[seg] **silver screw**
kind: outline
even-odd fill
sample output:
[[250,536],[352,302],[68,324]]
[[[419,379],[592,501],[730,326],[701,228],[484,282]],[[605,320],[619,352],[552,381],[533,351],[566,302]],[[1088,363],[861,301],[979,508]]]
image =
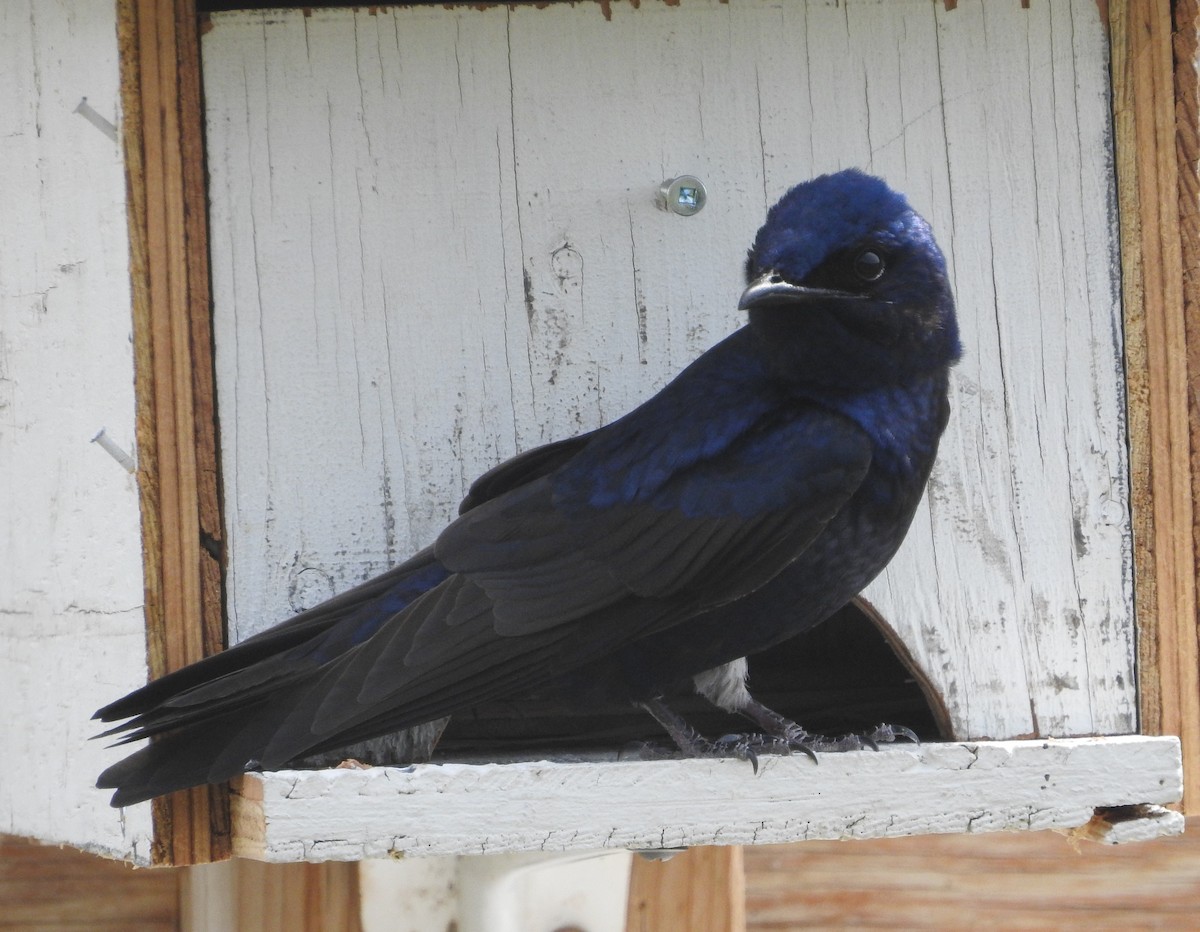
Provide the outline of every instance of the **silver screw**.
[[683,175],[663,182],[660,187],[656,201],[660,209],[666,210],[681,216],[692,216],[704,208],[707,198],[707,194],[703,184],[698,178],[690,175]]

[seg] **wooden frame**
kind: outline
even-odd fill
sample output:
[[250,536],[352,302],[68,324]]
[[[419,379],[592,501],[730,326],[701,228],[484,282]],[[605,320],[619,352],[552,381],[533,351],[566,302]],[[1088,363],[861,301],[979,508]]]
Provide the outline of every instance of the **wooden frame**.
[[1183,473],[1191,480],[1182,495],[1190,507],[1191,535],[1181,525],[1174,530],[1190,545],[1190,553],[1180,562],[1190,586],[1190,604],[1178,604],[1174,624],[1180,645],[1172,684],[1180,705],[1169,704],[1174,719],[1155,723],[1162,733],[1178,733],[1184,741],[1185,809],[1195,814],[1200,804],[1200,598],[1196,591],[1200,574],[1200,315],[1200,126],[1200,72],[1196,66],[1200,49],[1200,5],[1194,0],[1178,0],[1174,3],[1173,62],[1175,99],[1175,142],[1179,214],[1178,231],[1181,253],[1181,277],[1182,305],[1177,309],[1182,319],[1182,356],[1176,354],[1176,366],[1184,366],[1184,398],[1173,395],[1179,407],[1180,429],[1186,429],[1187,466]]
[[[1200,794],[1200,671],[1197,660],[1195,503],[1200,492],[1200,323],[1184,314],[1197,304],[1197,177],[1195,37],[1196,3],[1184,0],[1175,4],[1177,57],[1172,61],[1172,5],[1165,0],[1142,3],[1112,0],[1108,10],[1112,41],[1113,106],[1123,274],[1142,732],[1183,736],[1186,800],[1193,809]],[[222,533],[215,424],[198,27],[194,0],[119,0],[126,164],[128,172],[141,489],[146,580],[147,642],[151,674],[156,677],[221,648],[223,641],[221,594]],[[181,864],[225,858],[230,853],[228,794],[224,787],[191,790],[154,803],[155,862]]]
[[[1200,438],[1200,413],[1196,408],[1196,389],[1200,381],[1200,330],[1194,320],[1198,293],[1194,270],[1184,278],[1184,251],[1192,271],[1197,260],[1195,2],[1182,2],[1175,10],[1181,53],[1172,62],[1172,7],[1166,0],[1151,2],[1115,2],[1110,5],[1115,148],[1120,220],[1134,541],[1135,601],[1137,612],[1140,730],[1152,734],[1178,734],[1182,740],[1185,781],[1184,810],[1195,812],[1200,793],[1200,662],[1197,651],[1195,505],[1200,490],[1196,443]],[[1192,309],[1193,326],[1188,327],[1186,309]]]

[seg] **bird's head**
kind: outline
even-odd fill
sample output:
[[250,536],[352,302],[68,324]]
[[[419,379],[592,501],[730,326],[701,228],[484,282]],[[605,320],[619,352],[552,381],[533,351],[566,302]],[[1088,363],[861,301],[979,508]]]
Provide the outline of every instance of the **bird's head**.
[[944,259],[927,224],[902,197],[879,179],[852,169],[819,177],[790,189],[771,209],[749,253],[746,267],[748,284],[739,306],[749,311],[751,328],[762,338],[778,375],[785,379],[834,388],[858,389],[899,383],[918,375],[943,370],[959,358],[960,348],[955,311]]

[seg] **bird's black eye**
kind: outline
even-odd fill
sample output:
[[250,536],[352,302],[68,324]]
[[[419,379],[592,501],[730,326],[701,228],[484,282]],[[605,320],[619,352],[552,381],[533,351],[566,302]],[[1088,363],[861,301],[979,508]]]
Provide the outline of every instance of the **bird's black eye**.
[[886,269],[886,262],[882,253],[874,249],[865,249],[855,255],[851,263],[851,267],[856,277],[865,282],[874,282],[879,280],[883,275]]

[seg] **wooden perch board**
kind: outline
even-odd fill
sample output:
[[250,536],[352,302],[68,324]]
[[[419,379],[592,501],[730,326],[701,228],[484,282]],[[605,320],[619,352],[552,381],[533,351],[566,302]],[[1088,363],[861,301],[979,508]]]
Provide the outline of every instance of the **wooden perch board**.
[[[358,770],[290,771],[244,775],[234,796],[235,854],[271,861],[321,860],[616,848],[649,848],[971,832],[1076,829],[1089,823],[1096,807],[1175,803],[1183,790],[1177,738],[1121,737],[929,745],[822,755],[818,766],[804,756],[763,756],[756,776],[746,762],[735,760],[612,761],[576,763],[452,764]],[[1181,831],[1182,815],[1163,823]]]
[[[868,593],[946,700],[956,738],[1121,733],[1136,730],[1130,534],[1107,37],[1093,0],[1039,5],[905,2],[780,3],[695,0],[682,6],[574,5],[245,12],[214,15],[204,38],[217,364],[229,549],[229,617],[236,640],[378,572],[430,540],[450,517],[468,482],[503,457],[618,417],[736,326],[742,255],[769,204],[792,183],[850,164],[884,175],[930,219],[948,255],[967,349],[952,383],[954,414],[925,504],[899,557]],[[659,182],[685,171],[708,185],[708,207],[687,220],[654,208]]]

